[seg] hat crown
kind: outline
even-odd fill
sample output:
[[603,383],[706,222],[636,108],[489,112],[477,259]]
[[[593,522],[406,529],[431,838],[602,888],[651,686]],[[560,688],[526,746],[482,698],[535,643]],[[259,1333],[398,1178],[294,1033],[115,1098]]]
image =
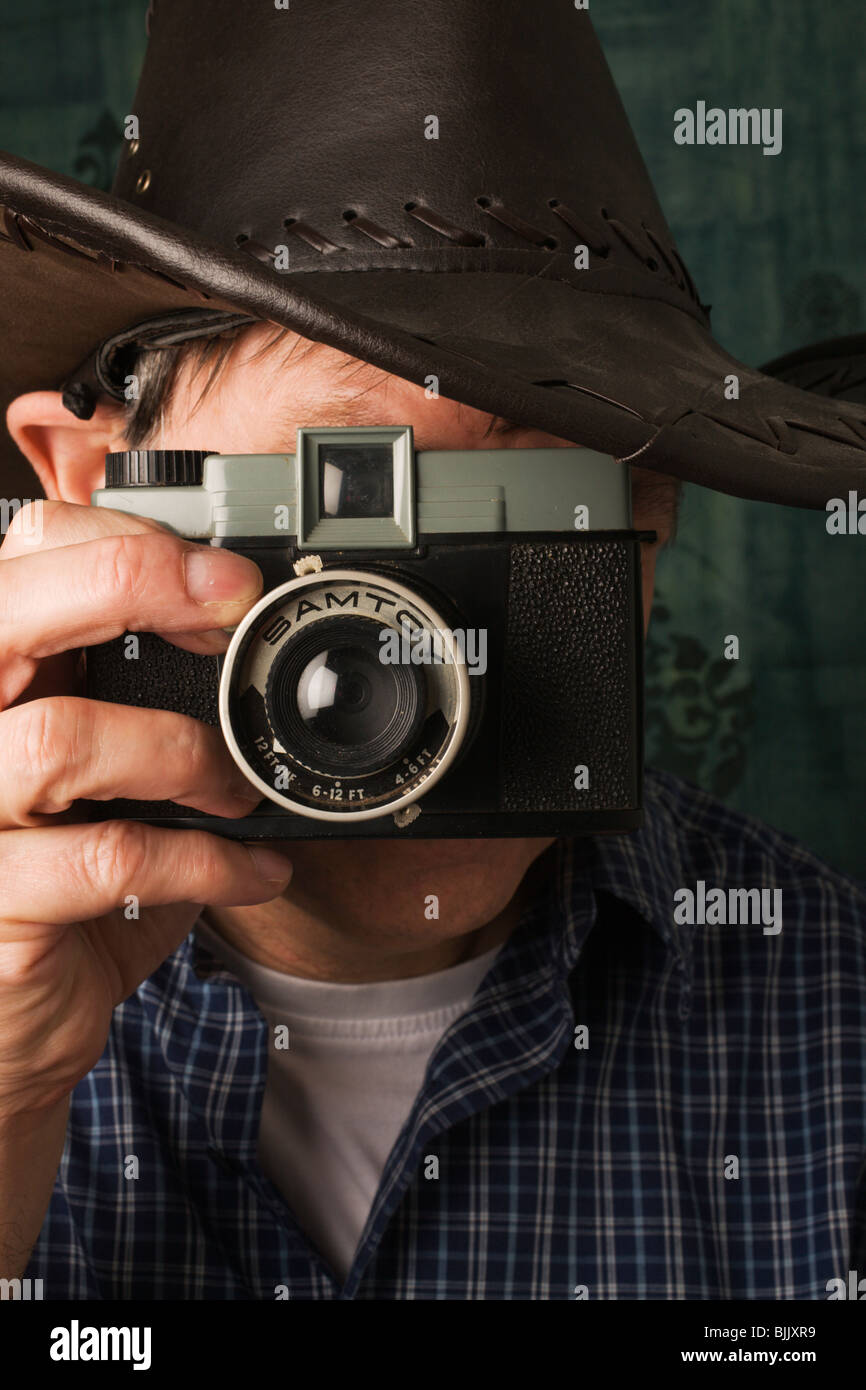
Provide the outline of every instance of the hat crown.
[[588,15],[567,0],[439,0],[431,6],[399,0],[290,0],[289,8],[224,0],[155,0],[146,57],[133,106],[140,134],[122,153],[112,191],[140,208],[291,271],[387,266],[414,268],[462,247],[466,265],[490,270],[489,252],[523,252],[531,275],[555,256],[560,273],[581,274],[577,247],[586,246],[589,265],[627,273],[630,292],[667,299],[706,322],[696,289],[678,255]]

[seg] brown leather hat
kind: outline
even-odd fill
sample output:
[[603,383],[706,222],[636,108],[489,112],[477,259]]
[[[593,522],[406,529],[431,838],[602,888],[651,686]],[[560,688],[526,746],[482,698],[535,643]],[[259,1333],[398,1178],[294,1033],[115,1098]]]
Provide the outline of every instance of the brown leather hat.
[[823,340],[791,352],[764,365],[762,370],[792,385],[840,400],[866,405],[866,333]]
[[843,490],[866,485],[866,413],[861,405],[807,391],[746,366],[725,353],[709,333],[709,314],[678,254],[586,11],[564,0],[540,6],[530,0],[350,0],[251,4],[236,0],[154,0],[147,54],[133,109],[140,131],[123,152],[111,196],[7,154],[0,156],[0,409],[21,391],[66,385],[65,400],[74,413],[87,418],[100,391],[122,399],[124,366],[138,341],[173,342],[257,317],[291,327],[420,384],[435,374],[441,394],[612,455],[735,495],[819,508]]

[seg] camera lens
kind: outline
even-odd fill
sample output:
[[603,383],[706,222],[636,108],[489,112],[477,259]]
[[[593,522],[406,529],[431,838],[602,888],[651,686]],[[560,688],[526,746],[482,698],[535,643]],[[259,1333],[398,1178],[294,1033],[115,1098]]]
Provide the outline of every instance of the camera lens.
[[455,762],[469,727],[471,696],[466,661],[443,615],[395,573],[326,566],[290,579],[261,598],[237,628],[223,662],[219,693],[219,722],[234,761],[271,802],[293,814],[348,825],[399,813],[428,794]]
[[301,762],[323,773],[359,777],[387,766],[412,744],[424,721],[426,702],[425,682],[419,670],[410,664],[384,664],[380,659],[380,622],[348,617],[325,621],[287,641],[272,666],[265,691],[265,714],[277,740]]

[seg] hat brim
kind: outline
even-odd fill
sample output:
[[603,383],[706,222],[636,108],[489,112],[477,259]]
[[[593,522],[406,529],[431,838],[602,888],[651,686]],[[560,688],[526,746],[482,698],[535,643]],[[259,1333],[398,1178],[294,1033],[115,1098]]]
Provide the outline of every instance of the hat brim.
[[[866,412],[856,404],[814,394],[742,364],[725,352],[697,320],[658,293],[651,297],[620,271],[586,271],[576,284],[564,275],[564,254],[551,254],[541,274],[524,252],[451,247],[425,253],[418,268],[406,271],[394,252],[375,247],[361,269],[303,272],[280,271],[240,250],[228,250],[114,197],[5,153],[0,155],[0,408],[24,391],[58,387],[101,340],[161,313],[191,307],[241,311],[295,330],[421,385],[435,375],[441,395],[605,453],[735,496],[812,508],[866,481]],[[21,458],[4,428],[0,466],[14,468]]]

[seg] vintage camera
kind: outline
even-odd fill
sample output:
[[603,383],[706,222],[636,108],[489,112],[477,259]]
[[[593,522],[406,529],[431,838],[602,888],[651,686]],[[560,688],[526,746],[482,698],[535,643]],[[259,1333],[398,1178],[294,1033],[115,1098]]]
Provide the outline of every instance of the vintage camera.
[[128,635],[86,651],[87,693],[94,699],[180,711],[220,727],[233,757],[263,800],[249,817],[232,822],[168,802],[90,803],[94,819],[125,817],[248,839],[551,836],[631,830],[641,825],[642,704],[641,536],[631,528],[629,468],[607,456],[577,448],[415,452],[411,427],[299,429],[296,455],[222,455],[205,451],[134,451],[106,456],[106,487],[93,494],[93,504],[152,518],[186,538],[234,549],[254,559],[265,576],[265,594],[236,629],[224,657],[193,656],[150,634]]

